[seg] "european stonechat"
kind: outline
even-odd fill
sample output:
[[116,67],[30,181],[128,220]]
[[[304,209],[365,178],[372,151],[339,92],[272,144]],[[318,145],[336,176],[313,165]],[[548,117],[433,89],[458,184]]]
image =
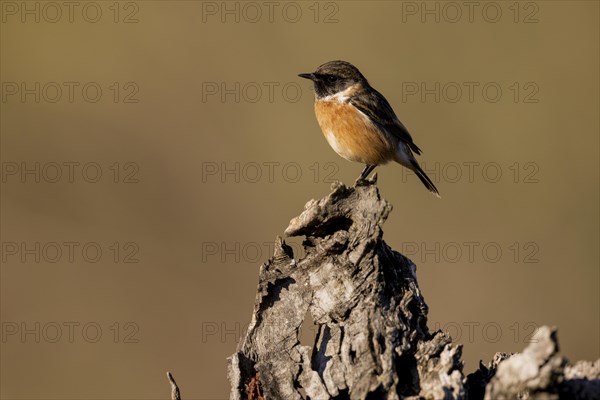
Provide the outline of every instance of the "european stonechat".
[[299,76],[313,81],[315,94],[315,113],[323,134],[334,151],[346,160],[362,163],[366,165],[358,179],[365,180],[376,166],[392,161],[395,161],[414,172],[429,191],[438,197],[439,193],[435,185],[418,164],[413,153],[420,155],[422,151],[414,142],[407,129],[398,118],[385,97],[372,87],[358,69],[347,61],[332,61],[319,66],[315,72],[299,74]]

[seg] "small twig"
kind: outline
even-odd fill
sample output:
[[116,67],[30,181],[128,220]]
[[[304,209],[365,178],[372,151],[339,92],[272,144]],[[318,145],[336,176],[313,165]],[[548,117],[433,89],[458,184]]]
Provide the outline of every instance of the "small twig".
[[171,385],[171,400],[181,400],[180,393],[180,391],[174,379],[172,374],[169,372],[167,372],[167,376]]

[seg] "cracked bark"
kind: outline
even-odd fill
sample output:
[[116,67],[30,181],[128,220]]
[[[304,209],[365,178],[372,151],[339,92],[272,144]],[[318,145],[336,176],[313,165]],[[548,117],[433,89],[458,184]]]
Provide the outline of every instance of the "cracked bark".
[[[465,378],[462,371],[461,345],[453,344],[451,338],[441,331],[430,333],[427,327],[427,306],[417,284],[415,265],[406,257],[390,248],[383,240],[382,226],[392,208],[380,195],[374,180],[350,188],[335,182],[330,194],[322,199],[309,201],[300,216],[293,218],[285,232],[286,236],[306,236],[303,244],[306,256],[295,260],[292,250],[280,236],[276,240],[274,254],[260,269],[258,289],[251,323],[235,354],[229,357],[228,375],[231,385],[230,399],[420,399],[494,399],[539,396],[575,393],[579,396],[598,395],[598,363],[568,367],[565,360],[558,356],[555,331],[543,336],[549,329],[541,329],[542,339],[528,347],[522,354],[509,356],[500,352],[487,367],[481,365],[479,370]],[[299,332],[307,311],[319,327],[313,347],[300,345]],[[523,375],[523,367],[530,375]]]

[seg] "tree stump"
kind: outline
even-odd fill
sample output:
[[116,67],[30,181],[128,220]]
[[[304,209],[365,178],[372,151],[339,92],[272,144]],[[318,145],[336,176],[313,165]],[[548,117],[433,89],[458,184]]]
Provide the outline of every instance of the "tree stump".
[[[253,316],[245,337],[230,360],[229,376],[232,384],[231,399],[248,399],[247,385],[257,377],[265,399],[328,399],[337,398],[366,399],[396,399],[419,395],[442,398],[447,392],[455,397],[463,395],[460,348],[452,344],[449,337],[441,332],[431,335],[427,327],[427,307],[416,282],[416,267],[409,259],[391,249],[382,239],[382,226],[392,208],[390,204],[381,198],[373,181],[354,187],[334,184],[332,193],[318,201],[310,200],[301,215],[293,219],[285,232],[288,236],[305,236],[304,247],[306,256],[296,261],[290,247],[279,237],[276,242],[274,256],[260,268],[258,292]],[[307,311],[319,328],[313,348],[300,345],[299,331]]]
[[[299,399],[464,399],[539,398],[574,392],[581,398],[598,398],[599,363],[574,367],[565,375],[566,361],[558,356],[555,331],[545,328],[540,329],[542,339],[519,355],[497,354],[493,362],[465,378],[462,371],[461,345],[454,344],[448,335],[440,331],[430,333],[427,326],[427,306],[417,284],[415,263],[392,249],[383,240],[382,226],[393,207],[380,196],[374,180],[358,182],[353,188],[339,183],[332,184],[332,193],[317,201],[309,200],[300,216],[292,219],[284,234],[288,236],[304,236],[304,258],[296,259],[291,249],[281,237],[277,238],[273,256],[260,268],[258,289],[251,323],[235,354],[229,358],[228,375],[231,385],[230,399],[294,400]],[[318,329],[313,347],[301,345],[299,337],[302,324],[308,312]]]

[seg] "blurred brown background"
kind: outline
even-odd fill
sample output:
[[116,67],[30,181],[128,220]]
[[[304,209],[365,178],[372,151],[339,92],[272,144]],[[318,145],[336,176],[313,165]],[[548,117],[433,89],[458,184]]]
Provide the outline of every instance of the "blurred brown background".
[[345,59],[357,65],[375,87],[384,94],[425,152],[420,159],[442,192],[441,201],[430,195],[416,178],[396,164],[378,168],[379,188],[395,208],[384,228],[386,242],[415,261],[420,285],[430,308],[430,329],[445,328],[463,347],[467,374],[497,351],[514,352],[524,348],[537,325],[558,325],[562,353],[573,360],[599,358],[599,50],[599,3],[592,1],[481,2],[471,8],[460,2],[226,2],[164,1],[52,3],[2,1],[1,50],[2,265],[1,270],[1,395],[3,399],[156,399],[168,397],[167,369],[173,372],[186,399],[227,398],[226,357],[233,353],[253,308],[259,265],[268,258],[271,244],[308,200],[326,195],[334,178],[351,185],[363,166],[344,161],[329,148],[314,120],[311,85],[296,76],[332,59]]

